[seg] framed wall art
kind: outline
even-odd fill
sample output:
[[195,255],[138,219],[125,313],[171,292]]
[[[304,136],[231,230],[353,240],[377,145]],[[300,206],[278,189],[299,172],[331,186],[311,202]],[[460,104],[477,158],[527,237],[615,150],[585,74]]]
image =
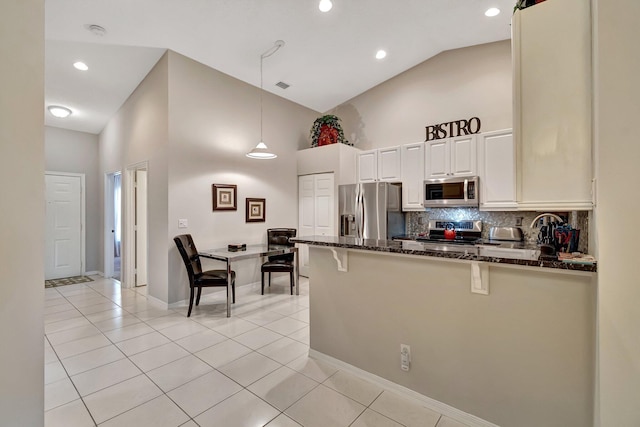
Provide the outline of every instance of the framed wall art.
[[237,210],[237,185],[216,184],[212,184],[213,202],[213,211],[222,210]]
[[246,222],[265,222],[265,203],[266,203],[264,198],[246,198]]

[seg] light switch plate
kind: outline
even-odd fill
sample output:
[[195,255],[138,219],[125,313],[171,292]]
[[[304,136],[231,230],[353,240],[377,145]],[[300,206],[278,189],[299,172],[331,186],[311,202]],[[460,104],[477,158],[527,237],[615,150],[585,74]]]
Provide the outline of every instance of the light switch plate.
[[186,219],[179,219],[178,222],[178,228],[187,228],[188,226],[188,220]]

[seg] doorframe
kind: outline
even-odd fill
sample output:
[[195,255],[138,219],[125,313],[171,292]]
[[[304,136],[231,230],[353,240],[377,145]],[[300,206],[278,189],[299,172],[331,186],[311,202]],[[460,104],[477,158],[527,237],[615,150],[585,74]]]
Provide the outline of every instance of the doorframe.
[[81,199],[80,198],[81,212],[81,240],[80,244],[81,268],[81,275],[85,275],[86,271],[86,200],[85,173],[75,173],[65,172],[49,171],[45,170],[45,181],[46,179],[46,175],[53,175],[73,177],[79,177],[80,181]]
[[[105,278],[112,278],[114,275],[114,256],[113,254],[114,248],[113,244],[114,240],[114,233],[110,230],[114,230],[114,212],[115,208],[114,203],[114,192],[113,177],[118,174],[122,175],[122,171],[118,171],[106,172],[104,176],[104,246],[104,269],[103,273]],[[121,195],[122,193],[122,182],[121,184]]]
[[[135,250],[136,246],[135,237],[135,172],[138,170],[145,170],[149,173],[148,161],[143,161],[128,166],[124,172],[122,184],[123,195],[122,199],[123,219],[121,257],[122,262],[121,269],[122,286],[126,288],[135,288],[136,284],[135,279]],[[147,229],[147,260],[148,258],[148,238],[149,234]],[[147,207],[148,205],[148,191],[149,187],[147,178]],[[147,211],[147,228],[149,223],[148,218],[148,208]]]

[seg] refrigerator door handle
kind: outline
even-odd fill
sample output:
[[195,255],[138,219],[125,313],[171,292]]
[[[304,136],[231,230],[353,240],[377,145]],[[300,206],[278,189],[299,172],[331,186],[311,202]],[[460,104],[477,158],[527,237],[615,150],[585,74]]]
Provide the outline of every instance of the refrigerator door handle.
[[356,189],[356,196],[355,217],[355,221],[356,229],[355,238],[362,238],[362,223],[363,219],[362,210],[362,200],[361,187],[359,184]]

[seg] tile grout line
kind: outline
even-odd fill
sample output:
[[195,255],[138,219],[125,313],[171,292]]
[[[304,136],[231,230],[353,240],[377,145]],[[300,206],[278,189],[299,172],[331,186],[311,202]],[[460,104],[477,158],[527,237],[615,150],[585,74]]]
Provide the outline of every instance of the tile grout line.
[[[58,354],[53,346],[45,333],[45,338],[49,343],[49,344],[56,355],[60,364],[65,372],[69,381],[75,389],[78,396],[90,417],[94,425],[94,426],[98,426],[96,421],[83,398],[72,379],[62,361],[59,357]],[[56,409],[54,408],[50,408],[49,410]],[[57,407],[63,406],[62,404]],[[70,401],[66,404],[71,403]],[[49,411],[45,411],[45,413],[47,412]]]
[[[318,382],[312,378],[307,376],[300,372],[293,370],[298,374],[310,379],[317,383],[313,388],[299,398],[286,408],[283,410],[274,407],[268,402],[264,401],[261,397],[256,395],[248,389],[248,387],[275,371],[272,371],[262,376],[254,381],[250,384],[245,387],[240,384],[239,385],[242,389],[228,397],[202,412],[203,413],[223,402],[243,390],[247,390],[251,394],[275,409],[279,413],[273,419],[269,420],[269,422],[281,415],[287,416],[284,411],[289,407],[290,407],[310,393],[311,391],[315,390],[318,386],[324,382],[329,378],[337,373],[337,371],[322,382]],[[176,360],[180,360],[189,356],[192,355],[196,357],[204,363],[211,367],[214,371],[218,372],[228,378],[235,383],[238,384],[236,381],[226,375],[222,372],[210,365],[205,361],[201,359],[193,353],[176,342],[177,340],[172,339],[161,333],[162,329],[167,329],[175,325],[170,326],[160,329],[157,329],[147,323],[148,320],[152,320],[158,318],[165,317],[163,316],[159,316],[151,319],[143,320],[136,316],[135,312],[129,312],[128,310],[121,306],[113,300],[110,300],[115,304],[119,306],[122,310],[131,315],[139,319],[143,323],[154,331],[160,333],[164,337],[170,340],[171,343],[175,343],[177,345],[181,348],[187,351],[189,354]],[[250,348],[251,352],[247,354],[255,353],[268,358],[276,362],[279,366],[276,370],[286,366],[289,370],[287,364],[282,364],[282,363],[263,354],[257,351],[258,350],[267,346],[283,338],[288,338],[292,341],[307,346],[309,345],[305,342],[299,341],[296,339],[292,338],[288,335],[284,335],[280,332],[275,331],[265,327],[272,322],[267,323],[263,325],[258,324],[251,321],[247,319],[242,319],[253,324],[257,327],[251,330],[253,330],[262,329],[266,331],[273,332],[281,337],[256,349]],[[148,373],[144,371],[130,359],[130,357],[122,352],[115,341],[106,336],[105,332],[109,332],[99,330],[99,333],[95,335],[102,335],[114,346],[123,354],[124,358],[129,359],[153,384],[177,406],[186,414],[189,419],[195,422],[194,417],[189,416],[175,401],[169,397],[167,393],[158,386],[147,374]],[[291,315],[307,309],[309,308],[305,306],[301,306],[301,309],[289,315],[284,315],[284,314],[273,311],[272,312],[282,316],[282,318],[274,321],[285,319],[285,318],[299,321],[301,320],[291,317]],[[230,340],[240,345],[246,346],[242,343],[236,340],[237,337],[245,333],[252,332],[250,330],[241,334],[231,337],[221,334],[221,335],[225,337],[225,341]],[[68,378],[71,379],[68,372],[62,363],[62,362],[57,353],[51,344],[47,337],[47,340],[54,351],[59,362],[62,366],[66,373]],[[147,403],[156,398],[153,398],[133,408],[131,408],[126,411],[109,419],[111,419],[128,412],[138,407]],[[305,325],[289,333],[289,334],[293,334],[307,327],[308,327],[308,322],[301,322],[306,323]],[[80,312],[81,316],[86,320],[92,325],[95,326],[94,322],[88,319],[85,314]],[[201,323],[194,319],[195,322],[203,326],[209,330],[218,333],[220,333]],[[119,341],[119,343],[138,338],[147,334],[143,334],[136,337],[133,337],[126,340]],[[72,380],[71,381],[79,395],[86,407],[86,403],[84,402],[84,398],[81,396]],[[197,334],[199,332],[194,332],[196,333],[186,335],[182,337],[178,338],[178,340],[193,335]],[[157,369],[170,363],[176,362],[174,361],[161,365],[153,369]],[[95,424],[95,419],[93,419],[93,415],[89,412],[87,407],[87,410]],[[239,359],[239,358],[224,365],[225,366]],[[183,385],[183,384],[168,391],[171,391]],[[131,355],[139,354],[150,349],[148,349],[141,352]],[[123,317],[121,316],[116,316],[113,318],[119,317]],[[87,352],[85,352],[77,354],[83,354]],[[99,366],[105,366],[109,364],[107,364]],[[139,310],[142,311],[149,311],[147,310]],[[154,333],[153,332],[149,332],[148,334]],[[297,359],[297,357],[292,360],[292,361]],[[150,348],[157,348],[158,346]],[[63,294],[62,297],[66,298]],[[117,327],[112,330],[118,329]],[[103,311],[109,311],[108,309]],[[108,318],[103,320],[109,320]],[[209,347],[215,346],[215,344]],[[88,372],[87,370],[82,372]],[[342,395],[348,398],[348,396]],[[270,312],[271,310],[266,309]],[[90,314],[95,314],[94,312]],[[242,316],[237,316],[240,318]],[[72,327],[68,329],[73,329]],[[92,349],[88,351],[93,351]],[[240,357],[247,356],[244,355]]]

